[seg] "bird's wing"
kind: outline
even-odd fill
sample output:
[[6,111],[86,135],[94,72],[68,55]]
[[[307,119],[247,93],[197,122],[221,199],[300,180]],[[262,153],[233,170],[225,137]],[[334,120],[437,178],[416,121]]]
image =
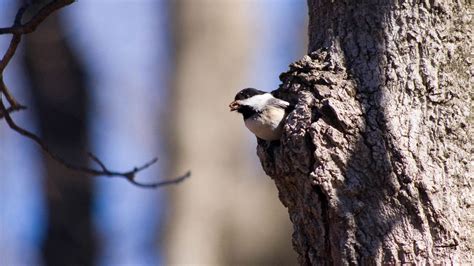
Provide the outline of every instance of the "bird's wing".
[[285,109],[287,109],[290,105],[291,104],[283,100],[277,98],[273,98],[269,100],[269,104],[271,104],[271,105]]

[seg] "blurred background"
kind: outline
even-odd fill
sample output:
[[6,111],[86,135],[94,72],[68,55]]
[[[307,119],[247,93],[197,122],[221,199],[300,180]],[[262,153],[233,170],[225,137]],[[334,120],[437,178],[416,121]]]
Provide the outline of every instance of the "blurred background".
[[[160,162],[139,174],[140,181],[151,181],[174,177],[191,170],[193,175],[181,184],[154,190],[137,188],[124,180],[102,177],[89,177],[66,169],[46,156],[32,143],[9,129],[4,121],[0,120],[0,265],[166,265],[191,264],[214,265],[293,265],[297,261],[291,245],[292,230],[287,212],[278,199],[278,193],[272,181],[263,172],[255,152],[256,138],[246,130],[239,115],[229,112],[228,105],[238,91],[245,87],[254,87],[268,91],[278,88],[278,75],[306,52],[306,0],[80,0],[49,17],[36,31],[23,39],[20,49],[6,70],[5,80],[14,94],[29,109],[13,115],[18,123],[40,135],[53,149],[72,162],[94,166],[86,157],[87,151],[93,152],[113,170],[128,170],[157,156]],[[10,26],[22,0],[0,0],[0,27]],[[4,53],[10,39],[10,35],[0,35],[0,54]]]

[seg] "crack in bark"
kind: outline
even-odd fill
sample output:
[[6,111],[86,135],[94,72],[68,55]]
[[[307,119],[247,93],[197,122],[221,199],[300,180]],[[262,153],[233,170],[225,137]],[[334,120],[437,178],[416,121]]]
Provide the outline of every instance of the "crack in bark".
[[[326,257],[327,255],[328,260],[327,261],[327,265],[332,265],[333,263],[331,253],[331,245],[330,236],[331,238],[330,229],[330,217],[329,212],[330,208],[329,206],[329,202],[326,195],[324,194],[323,190],[320,185],[315,185],[314,190],[318,196],[318,197],[320,204],[321,214],[321,218],[324,228],[324,245],[325,249],[324,253]],[[312,265],[313,264],[319,263],[316,261],[311,261]]]

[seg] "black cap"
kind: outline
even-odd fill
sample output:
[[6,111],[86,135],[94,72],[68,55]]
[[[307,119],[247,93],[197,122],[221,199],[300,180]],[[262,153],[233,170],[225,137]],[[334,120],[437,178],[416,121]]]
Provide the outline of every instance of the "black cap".
[[246,88],[242,90],[235,96],[235,100],[240,100],[247,99],[253,96],[258,95],[264,94],[268,92],[261,91],[254,88]]

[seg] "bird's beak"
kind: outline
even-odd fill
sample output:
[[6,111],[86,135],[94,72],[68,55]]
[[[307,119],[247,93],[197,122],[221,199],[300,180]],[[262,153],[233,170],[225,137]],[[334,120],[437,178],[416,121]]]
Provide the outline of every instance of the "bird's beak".
[[231,111],[235,111],[239,109],[240,108],[240,104],[236,101],[234,101],[229,104],[230,110]]

